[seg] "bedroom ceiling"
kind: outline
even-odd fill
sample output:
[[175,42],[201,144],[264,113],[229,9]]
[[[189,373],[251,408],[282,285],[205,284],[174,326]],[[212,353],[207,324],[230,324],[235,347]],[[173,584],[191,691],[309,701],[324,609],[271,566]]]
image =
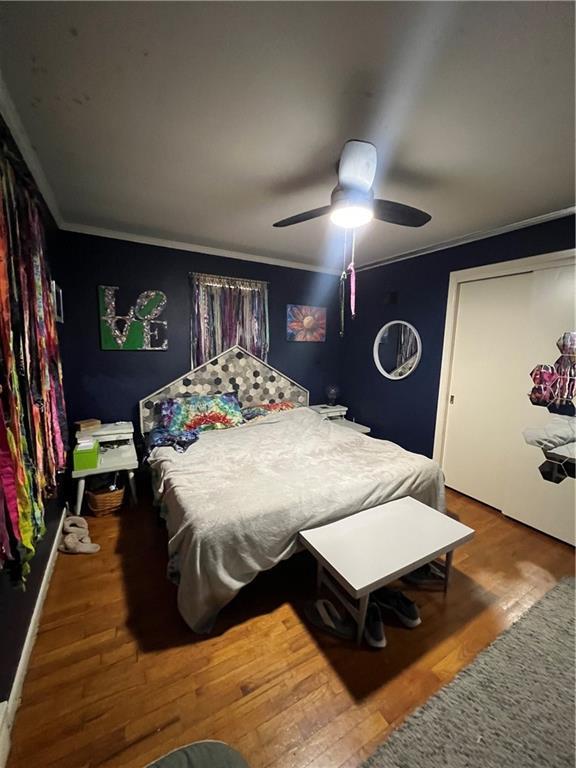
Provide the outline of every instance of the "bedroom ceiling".
[[375,222],[364,228],[357,249],[358,263],[365,264],[564,209],[574,204],[574,5],[562,2],[373,3],[141,2],[0,3],[0,64],[7,91],[57,204],[56,217],[70,229],[93,227],[338,269],[340,252],[334,245],[328,218],[281,230],[271,228],[274,220],[327,203],[336,178],[334,165],[346,138],[374,141],[380,153],[375,195],[421,208],[433,214],[432,223],[415,230]]

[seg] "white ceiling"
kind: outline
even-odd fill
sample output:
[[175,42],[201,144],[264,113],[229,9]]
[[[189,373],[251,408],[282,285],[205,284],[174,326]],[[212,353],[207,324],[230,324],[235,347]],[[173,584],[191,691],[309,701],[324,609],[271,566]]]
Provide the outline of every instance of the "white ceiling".
[[331,246],[329,222],[323,219],[280,230],[271,228],[274,220],[328,203],[339,149],[348,137],[372,140],[380,153],[376,195],[423,208],[434,217],[429,225],[415,230],[374,222],[364,229],[357,250],[358,261],[365,264],[564,209],[574,204],[574,4],[567,2],[265,2],[0,2],[0,64],[7,89],[55,198],[59,220],[73,229],[87,226],[315,265],[336,266],[339,250]]

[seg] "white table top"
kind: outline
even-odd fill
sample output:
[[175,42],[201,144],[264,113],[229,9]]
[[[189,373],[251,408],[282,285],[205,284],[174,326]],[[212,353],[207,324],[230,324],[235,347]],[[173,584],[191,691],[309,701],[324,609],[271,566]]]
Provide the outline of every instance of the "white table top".
[[99,463],[96,468],[90,469],[74,470],[71,475],[75,479],[88,476],[118,471],[138,469],[138,459],[133,441],[130,441],[128,444],[109,449],[104,450],[105,444],[100,446]]
[[371,428],[356,422],[346,419],[341,419],[333,421],[340,426],[351,429],[354,431],[364,434],[370,434]]
[[329,415],[332,413],[346,413],[349,407],[345,406],[336,404],[335,405],[323,404],[318,404],[316,405],[309,406],[311,409],[319,413]]
[[300,540],[353,597],[360,597],[405,574],[464,543],[474,537],[474,530],[412,498],[406,497],[358,513],[321,527],[300,532]]

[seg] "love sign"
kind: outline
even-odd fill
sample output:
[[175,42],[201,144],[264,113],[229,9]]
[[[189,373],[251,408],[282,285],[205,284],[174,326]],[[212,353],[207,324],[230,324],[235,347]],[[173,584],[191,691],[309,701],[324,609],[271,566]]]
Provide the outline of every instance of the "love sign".
[[116,286],[98,286],[99,302],[101,349],[106,350],[167,350],[167,321],[159,319],[167,304],[167,298],[164,292],[157,290],[142,291],[134,304],[123,314],[119,314],[117,310],[117,293],[120,289]]

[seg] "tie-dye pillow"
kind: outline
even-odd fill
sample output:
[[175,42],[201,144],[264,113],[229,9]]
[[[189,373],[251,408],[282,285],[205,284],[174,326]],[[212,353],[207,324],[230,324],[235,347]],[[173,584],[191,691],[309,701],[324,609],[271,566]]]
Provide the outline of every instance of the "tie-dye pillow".
[[280,401],[273,403],[264,403],[253,406],[249,406],[242,408],[241,412],[245,421],[253,421],[256,419],[261,418],[275,412],[290,410],[298,406],[294,403],[289,401]]
[[204,431],[229,428],[242,424],[244,420],[236,395],[232,394],[208,395],[195,394],[181,398],[171,398],[162,402],[161,407],[160,425],[171,433],[176,434],[186,431],[195,430]]

